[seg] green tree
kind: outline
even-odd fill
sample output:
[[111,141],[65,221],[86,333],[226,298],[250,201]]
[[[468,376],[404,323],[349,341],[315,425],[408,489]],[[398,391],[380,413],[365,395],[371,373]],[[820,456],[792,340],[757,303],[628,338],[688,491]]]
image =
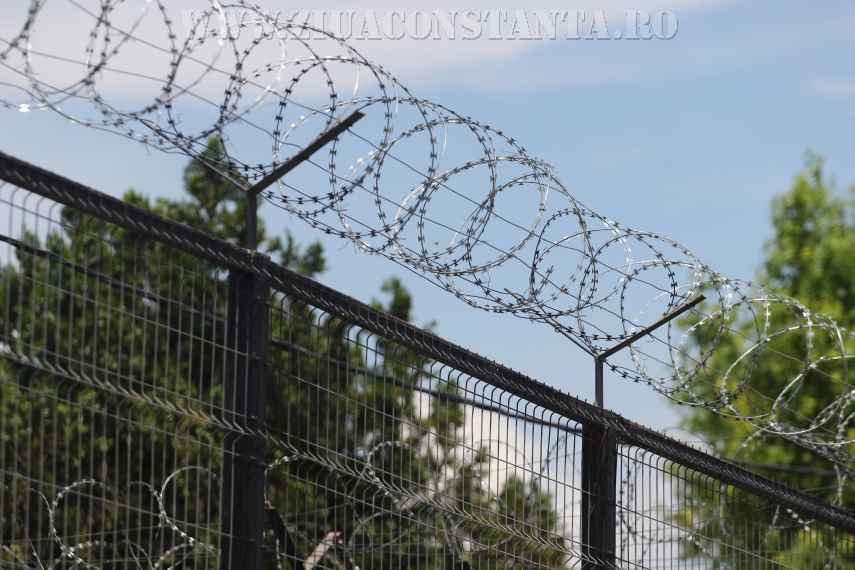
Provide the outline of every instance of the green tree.
[[[821,157],[809,153],[804,170],[796,174],[790,191],[772,200],[773,237],[764,246],[765,258],[759,270],[758,281],[777,293],[797,299],[813,312],[830,316],[842,327],[852,330],[855,326],[855,185],[846,198],[835,195],[833,182],[823,178]],[[829,475],[776,471],[776,476],[796,487],[812,489],[831,488],[825,497],[834,499],[832,464],[804,448],[779,437],[759,437],[753,425],[699,408],[684,408],[683,426],[705,437],[717,452],[724,456],[771,465],[816,468],[829,471]],[[776,352],[798,355],[806,353],[802,338],[796,335],[783,337],[766,351],[770,356],[759,359],[750,378],[751,390],[744,392],[732,404],[741,413],[749,415],[763,409],[764,404],[756,394],[774,397],[785,390],[787,383],[801,372],[802,364],[796,360],[774,357]],[[843,383],[829,380],[829,376],[843,378],[847,372],[838,362],[809,372],[794,403],[799,407],[788,410],[789,415],[777,419],[801,427],[842,395]],[[743,322],[734,326],[746,334],[729,334],[724,338],[693,389],[705,391],[710,400],[714,399],[714,390],[730,380],[720,376],[745,348],[753,323]],[[771,319],[773,325],[789,322],[791,318],[782,307],[773,305]],[[832,351],[825,339],[817,337],[812,355]]]
[[[846,385],[839,380],[848,376],[843,361],[827,357],[837,353],[833,339],[817,335],[808,347],[803,334],[784,334],[766,341],[761,355],[755,358],[740,358],[754,340],[756,323],[748,316],[729,324],[734,331],[725,333],[713,356],[690,387],[703,401],[716,401],[722,393],[735,392],[740,381],[747,381],[749,389],[740,391],[738,397],[726,402],[735,414],[718,414],[701,407],[683,407],[682,425],[705,438],[717,454],[752,463],[752,467],[792,486],[855,509],[855,495],[850,486],[839,487],[833,463],[792,440],[761,432],[749,422],[736,419],[731,415],[749,416],[769,413],[772,400],[790,388],[789,383],[805,374],[796,395],[770,419],[797,428],[807,428],[825,409],[845,395]],[[844,198],[834,192],[834,183],[823,176],[823,158],[809,152],[804,169],[795,176],[790,190],[772,201],[773,237],[764,245],[765,258],[758,272],[758,281],[780,295],[796,298],[813,312],[831,316],[842,328],[855,329],[855,185]],[[698,497],[705,496],[704,488],[687,487],[686,503],[692,505],[693,512],[683,512],[680,516],[688,527],[700,525],[709,536],[743,552],[777,549],[779,556],[802,549],[820,548],[800,525],[739,538],[730,536],[713,511],[705,511]],[[772,511],[755,508],[748,503],[729,502],[729,516],[772,526]],[[770,330],[778,330],[793,322],[793,316],[783,304],[772,304],[769,315]],[[707,345],[717,323],[694,331],[692,340],[699,348]],[[808,354],[816,361],[819,355],[827,355],[816,366],[807,368],[799,359],[785,356]],[[789,560],[795,566],[810,567],[825,559],[817,554],[812,563]],[[846,436],[855,435],[855,427],[850,424],[843,429]],[[853,410],[838,410],[841,419]],[[846,339],[849,354],[855,346]],[[854,449],[840,448],[841,453],[852,453]],[[739,545],[727,541],[743,540]]]

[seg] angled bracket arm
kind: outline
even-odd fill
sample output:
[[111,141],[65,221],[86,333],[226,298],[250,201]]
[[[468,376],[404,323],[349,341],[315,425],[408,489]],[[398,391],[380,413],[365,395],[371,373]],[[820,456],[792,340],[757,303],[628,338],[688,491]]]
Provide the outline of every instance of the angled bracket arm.
[[667,314],[651,325],[636,333],[617,345],[595,356],[595,405],[601,408],[603,407],[603,367],[605,360],[619,351],[629,346],[641,338],[650,334],[675,318],[691,309],[706,299],[704,295],[700,295],[668,314]]
[[246,201],[246,248],[253,250],[257,249],[257,195],[300,164],[309,159],[312,155],[349,128],[357,121],[366,115],[362,112],[357,110],[340,122],[326,131],[295,155],[280,165],[258,183],[247,190]]
[[246,191],[251,195],[256,195],[271,185],[277,180],[307,160],[316,152],[348,129],[359,120],[366,115],[362,112],[357,110],[323,133],[299,152],[285,161],[259,182]]

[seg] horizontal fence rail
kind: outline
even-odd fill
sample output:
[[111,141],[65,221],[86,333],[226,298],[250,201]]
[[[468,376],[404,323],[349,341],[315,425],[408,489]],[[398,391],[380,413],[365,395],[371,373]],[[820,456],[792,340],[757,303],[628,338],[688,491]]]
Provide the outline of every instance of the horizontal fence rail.
[[233,245],[0,153],[0,255],[3,299],[0,371],[3,393],[0,561],[8,567],[249,568],[445,568],[756,567],[829,568],[855,565],[855,514],[694,448],[556,390],[276,264],[263,255]]

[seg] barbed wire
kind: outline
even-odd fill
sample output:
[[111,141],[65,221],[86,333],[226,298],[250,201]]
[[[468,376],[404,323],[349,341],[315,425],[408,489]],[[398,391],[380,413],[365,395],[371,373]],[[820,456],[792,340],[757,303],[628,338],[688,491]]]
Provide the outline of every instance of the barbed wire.
[[[33,0],[22,14],[0,46],[0,104],[23,113],[49,109],[77,123],[114,132],[167,152],[186,152],[202,157],[208,167],[251,184],[259,180],[357,109],[367,116],[305,165],[262,194],[267,201],[325,233],[347,239],[363,252],[384,256],[423,276],[473,307],[545,323],[595,355],[603,352],[702,293],[709,299],[684,320],[666,325],[645,342],[629,347],[629,360],[609,365],[621,377],[645,383],[669,398],[747,422],[757,430],[743,445],[746,454],[757,438],[773,435],[787,439],[835,463],[842,490],[852,466],[854,395],[848,372],[853,334],[798,302],[753,283],[725,278],[703,263],[687,247],[655,233],[630,229],[582,205],[558,178],[553,166],[530,155],[520,143],[504,132],[413,94],[386,69],[369,61],[343,39],[300,22],[281,20],[248,1],[212,2],[208,10],[193,13],[183,41],[173,14],[161,0],[87,2],[67,0],[63,5],[92,27],[66,28],[63,42],[79,46],[80,52],[54,46],[49,32],[65,12],[45,9],[48,0]],[[800,405],[812,397],[806,387],[813,382],[827,384],[834,397],[828,405]],[[782,390],[753,382],[757,370],[770,370],[786,375]],[[225,13],[237,10],[242,14],[235,26]],[[145,129],[142,119],[156,124],[156,130]]]
[[[427,484],[410,490],[386,482],[383,470],[366,460],[361,473],[349,473],[329,457],[291,452],[276,459],[266,468],[266,476],[276,475],[299,487],[331,484],[350,501],[369,506],[353,524],[353,530],[344,537],[342,531],[330,531],[310,518],[293,515],[282,521],[289,538],[310,553],[304,567],[358,567],[365,556],[408,545],[417,536],[433,549],[444,550],[458,558],[501,555],[512,558],[522,555],[514,549],[515,543],[525,539],[528,549],[554,550],[566,559],[590,560],[579,548],[579,536],[572,536],[573,524],[564,518],[577,510],[580,493],[568,485],[556,528],[550,533],[533,532],[539,512],[516,512],[498,491],[513,478],[500,472],[510,469],[500,457],[492,457],[469,474],[462,473],[467,467],[459,465],[447,472],[446,458],[440,459],[437,471]],[[203,560],[217,560],[220,555],[217,539],[220,509],[216,501],[201,505],[201,512],[169,506],[168,495],[219,497],[219,478],[210,468],[190,465],[174,470],[158,488],[144,481],[133,481],[116,488],[98,479],[84,479],[53,489],[53,495],[43,493],[44,487],[25,487],[23,492],[35,497],[35,503],[25,500],[9,502],[4,528],[8,538],[0,547],[15,563],[27,568],[53,568],[68,565],[96,569],[119,564],[131,568],[173,568]],[[664,523],[660,528],[631,528],[646,515],[626,508],[636,506],[635,483],[630,475],[619,484],[628,498],[621,505],[621,524],[630,527],[624,534],[623,550],[629,557],[637,545],[680,543],[693,535],[693,529],[680,529]],[[548,458],[538,467],[527,461],[520,450],[508,446],[506,452],[520,459],[517,469],[532,477],[536,489],[539,478],[546,475]],[[467,501],[455,487],[458,478],[472,477],[489,508]],[[395,532],[371,527],[376,517],[389,517],[389,508],[384,498],[392,500],[401,527]],[[266,545],[274,549],[273,557],[280,562],[298,554],[277,540]],[[47,536],[33,536],[27,531],[30,521],[47,518]],[[309,464],[317,472],[310,478],[289,472],[288,464]],[[443,450],[435,440],[418,454],[453,455],[459,449]],[[449,534],[438,521],[449,516],[455,517],[455,531]],[[550,455],[566,451],[567,441],[553,443]],[[505,532],[496,539],[491,538],[490,525],[498,525]],[[505,441],[480,441],[495,450],[507,445]],[[647,508],[669,511],[678,507],[668,502]],[[372,451],[385,447],[409,445],[398,441],[385,441]],[[570,529],[570,541],[558,540]],[[0,486],[10,496],[15,494],[7,485]],[[47,542],[53,543],[60,554],[56,556]],[[571,460],[568,467],[578,471],[577,463]],[[105,518],[99,521],[91,513],[101,513]],[[268,498],[267,507],[278,512]],[[537,501],[536,493],[524,500]],[[714,553],[707,553],[710,559],[720,558]],[[266,490],[276,483],[268,480]],[[317,564],[327,555],[326,564]]]
[[[167,477],[160,489],[141,481],[130,482],[118,490],[97,479],[83,479],[57,489],[54,496],[48,496],[36,487],[26,487],[24,491],[37,497],[36,508],[24,501],[14,504],[4,523],[4,530],[11,533],[1,549],[22,567],[51,568],[71,563],[80,567],[97,568],[119,562],[131,567],[142,568],[173,567],[194,557],[219,557],[219,549],[193,537],[189,533],[207,530],[205,520],[185,521],[170,511],[163,497],[183,484],[177,481],[184,472],[197,471],[206,477],[206,483],[220,485],[217,476],[204,467],[188,466],[176,470]],[[49,530],[47,537],[29,536],[27,522],[37,518],[45,508]],[[100,504],[102,512],[111,514],[115,519],[102,521],[109,532],[92,520],[86,508],[81,508],[81,501],[91,508],[91,504]],[[40,559],[44,539],[54,542],[61,554],[54,560]],[[155,537],[146,548],[141,542],[142,530]],[[10,497],[15,495],[7,485],[1,487]],[[209,516],[217,509],[211,508],[201,514]],[[164,536],[170,531],[174,534],[171,541]],[[149,502],[145,502],[142,495],[148,493]],[[114,509],[119,504],[127,509]]]

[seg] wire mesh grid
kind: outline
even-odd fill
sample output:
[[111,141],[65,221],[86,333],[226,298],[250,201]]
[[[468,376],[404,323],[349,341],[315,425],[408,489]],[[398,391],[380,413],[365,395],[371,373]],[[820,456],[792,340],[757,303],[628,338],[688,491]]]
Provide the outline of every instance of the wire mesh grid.
[[784,502],[770,501],[637,447],[620,445],[617,449],[617,491],[616,512],[618,565],[622,568],[850,568],[855,560],[855,545],[852,534],[800,515]]
[[6,567],[175,567],[178,562],[217,565],[218,509],[224,423],[222,381],[225,363],[224,284],[219,270],[205,262],[6,184],[0,190],[0,212],[2,216],[2,336],[0,433],[2,437],[0,504],[2,508],[2,561]]
[[[851,527],[827,525],[804,515],[806,504],[717,460],[670,440],[657,440],[627,422],[597,419],[581,406],[560,408],[559,393],[544,388],[540,396],[498,381],[488,360],[469,365],[417,336],[422,333],[401,323],[385,328],[341,304],[338,309],[269,261],[266,270],[272,292],[259,287],[263,319],[246,311],[258,282],[250,273],[163,244],[163,235],[112,224],[7,183],[0,187],[0,252],[2,417],[0,566],[23,568],[239,568],[223,554],[243,540],[247,526],[257,525],[262,567],[295,570],[393,568],[515,569],[532,568],[833,568],[854,566]],[[251,376],[255,366],[264,382],[257,416],[241,410],[251,391],[239,395],[235,379]],[[258,504],[243,500],[238,473],[243,467],[262,473]],[[265,333],[260,356],[237,330],[242,318]],[[707,475],[689,466],[705,462]],[[814,512],[833,506],[814,501]]]
[[[612,494],[588,496],[598,488],[585,483],[584,448],[608,447],[579,424],[423,355],[422,351],[391,342],[286,295],[274,303],[274,362],[268,430],[275,443],[267,470],[267,505],[274,526],[268,558],[297,569],[328,568],[755,568],[759,567],[824,568],[850,567],[854,560],[852,534],[800,516],[783,501],[776,504],[609,435],[606,440],[611,456],[593,468],[594,476],[612,486]],[[590,546],[598,507],[613,526],[614,542],[600,551]]]
[[306,570],[316,566],[374,568],[399,567],[417,568],[476,567],[480,568],[563,567],[578,548],[578,537],[573,537],[579,481],[574,468],[578,447],[577,425],[422,354],[419,350],[397,344],[284,295],[273,306],[271,398],[268,409],[268,434],[275,444],[268,468],[267,500],[274,517],[282,519],[281,541],[292,544]]

